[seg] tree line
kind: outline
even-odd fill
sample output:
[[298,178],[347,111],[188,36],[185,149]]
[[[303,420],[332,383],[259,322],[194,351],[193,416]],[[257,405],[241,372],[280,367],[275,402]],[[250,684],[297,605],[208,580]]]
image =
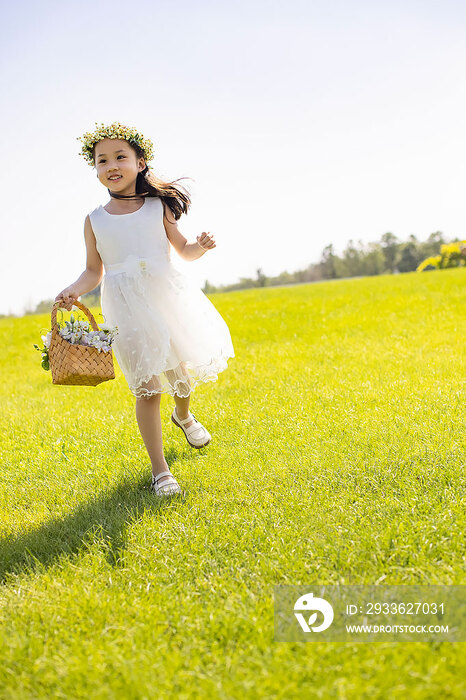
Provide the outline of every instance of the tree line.
[[[294,272],[284,271],[275,276],[267,276],[261,268],[257,269],[255,278],[240,277],[238,282],[224,285],[215,285],[206,280],[202,289],[205,294],[261,287],[308,283],[331,279],[422,271],[441,268],[466,265],[466,241],[458,239],[446,242],[441,231],[433,232],[425,241],[419,241],[415,235],[410,235],[407,241],[401,241],[392,233],[386,232],[379,241],[364,244],[360,239],[356,244],[351,238],[340,256],[336,253],[333,244],[327,245],[322,251],[320,260]],[[100,284],[94,290],[80,297],[82,302],[89,307],[100,305]],[[48,313],[54,303],[54,299],[47,299],[38,303],[34,309],[26,309],[23,315],[32,314]]]

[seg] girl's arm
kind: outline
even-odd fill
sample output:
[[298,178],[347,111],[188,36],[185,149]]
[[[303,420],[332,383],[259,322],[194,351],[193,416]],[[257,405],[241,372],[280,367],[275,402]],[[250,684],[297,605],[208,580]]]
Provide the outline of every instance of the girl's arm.
[[197,242],[188,244],[187,240],[179,230],[175,219],[169,207],[163,202],[164,210],[164,214],[163,221],[167,237],[175,249],[182,258],[186,260],[195,260],[202,256],[206,251],[216,247],[213,236],[210,236],[209,233],[204,232],[199,236],[197,236]]
[[91,222],[87,214],[84,225],[84,233],[86,248],[86,269],[75,282],[60,292],[55,299],[55,301],[62,300],[66,309],[71,310],[72,303],[80,296],[96,288],[100,282],[103,276],[103,264],[100,255],[97,250],[95,235],[92,229]]

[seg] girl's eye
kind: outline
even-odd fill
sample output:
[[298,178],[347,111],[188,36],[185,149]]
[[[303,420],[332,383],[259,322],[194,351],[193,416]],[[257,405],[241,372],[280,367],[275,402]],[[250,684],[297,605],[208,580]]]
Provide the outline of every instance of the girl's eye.
[[[99,164],[105,162],[105,159],[102,159],[98,161]],[[117,158],[121,157],[124,158],[126,157],[123,155],[119,155]]]

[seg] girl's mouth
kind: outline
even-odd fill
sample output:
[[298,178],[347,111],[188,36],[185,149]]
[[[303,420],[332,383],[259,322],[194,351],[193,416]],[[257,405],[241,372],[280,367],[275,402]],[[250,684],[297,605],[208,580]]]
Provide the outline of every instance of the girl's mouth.
[[116,176],[118,177],[109,177],[108,179],[112,181],[118,180],[121,179],[121,176]]

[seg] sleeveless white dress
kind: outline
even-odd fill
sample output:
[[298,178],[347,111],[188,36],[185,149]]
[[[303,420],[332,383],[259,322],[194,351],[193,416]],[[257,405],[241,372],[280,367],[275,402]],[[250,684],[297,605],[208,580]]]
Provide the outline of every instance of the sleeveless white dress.
[[101,205],[89,213],[98,251],[104,265],[105,273],[101,283],[101,305],[105,323],[119,329],[111,347],[134,397],[140,397],[163,393],[185,397],[201,382],[216,381],[219,373],[227,368],[227,359],[235,357],[230,333],[227,325],[212,303],[198,286],[171,263],[170,244],[164,228],[162,199],[147,196],[142,207],[135,212],[119,215],[110,214]]

